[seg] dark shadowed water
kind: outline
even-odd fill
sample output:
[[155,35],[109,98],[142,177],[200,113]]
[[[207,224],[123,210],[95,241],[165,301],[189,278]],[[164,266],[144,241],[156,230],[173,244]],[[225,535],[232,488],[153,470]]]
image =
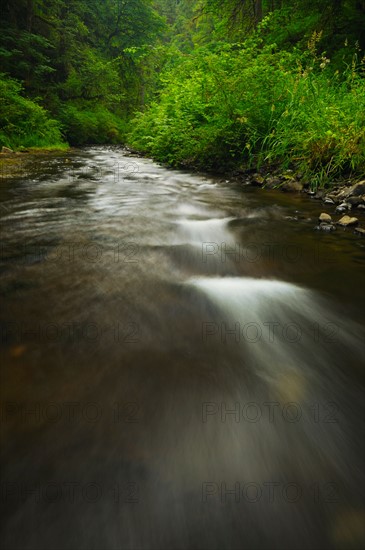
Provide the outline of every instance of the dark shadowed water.
[[7,550],[85,550],[356,549],[364,546],[363,329],[365,241],[348,230],[326,235],[313,230],[323,206],[307,198],[247,188],[217,179],[171,170],[113,148],[90,148],[61,154],[27,158],[21,177],[1,179],[1,350],[1,504],[3,512],[1,547]]

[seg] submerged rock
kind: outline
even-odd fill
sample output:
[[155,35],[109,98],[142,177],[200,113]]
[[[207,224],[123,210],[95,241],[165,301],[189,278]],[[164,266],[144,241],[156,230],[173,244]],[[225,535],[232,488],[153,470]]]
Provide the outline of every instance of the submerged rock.
[[319,231],[330,232],[331,232],[336,230],[336,226],[334,225],[335,224],[322,222],[317,227],[316,225],[315,230]]

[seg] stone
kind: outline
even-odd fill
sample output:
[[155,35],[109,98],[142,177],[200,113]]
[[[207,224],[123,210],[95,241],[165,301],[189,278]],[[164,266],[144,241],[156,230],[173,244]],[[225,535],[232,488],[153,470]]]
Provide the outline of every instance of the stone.
[[365,193],[365,180],[361,180],[363,181],[358,182],[350,187],[349,187],[342,189],[338,195],[339,200],[340,199],[346,199],[351,196],[359,196]]
[[353,196],[359,196],[364,194],[365,192],[365,180],[363,180],[359,182],[350,187],[348,191],[348,197]]
[[332,198],[328,197],[327,196],[324,200],[324,204],[329,204],[331,205],[335,204],[334,200]]
[[330,223],[332,222],[332,219],[330,215],[326,213],[321,213],[319,217],[319,221],[321,222]]
[[303,189],[303,184],[293,179],[288,181],[287,181],[281,186],[281,190],[285,192],[301,192]]
[[255,185],[261,185],[263,184],[265,180],[264,180],[263,176],[258,173],[254,174],[253,174],[251,182]]
[[321,223],[315,227],[315,230],[327,232],[331,232],[336,230],[336,229],[335,225],[327,223]]
[[365,237],[365,230],[364,228],[356,227],[354,228],[354,232],[355,232],[360,235],[364,237]]
[[356,207],[357,206],[363,203],[363,200],[361,196],[352,196],[347,198],[347,203],[351,205]]
[[347,212],[348,208],[346,203],[343,203],[341,204],[340,205],[336,207],[335,211],[339,213]]
[[272,189],[279,187],[281,183],[281,179],[277,177],[273,176],[270,176],[266,178],[265,183],[265,188]]
[[3,146],[1,152],[2,153],[8,154],[13,153],[15,152],[11,149],[7,147]]
[[358,223],[358,219],[356,217],[352,217],[345,215],[337,222],[337,224],[345,227],[353,225],[355,225]]

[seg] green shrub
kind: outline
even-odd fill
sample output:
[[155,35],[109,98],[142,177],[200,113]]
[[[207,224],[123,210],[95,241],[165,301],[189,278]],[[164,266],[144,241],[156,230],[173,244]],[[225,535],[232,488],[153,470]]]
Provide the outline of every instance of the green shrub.
[[125,122],[102,106],[97,106],[84,102],[82,105],[73,103],[66,103],[61,109],[59,115],[65,130],[65,134],[69,142],[74,145],[113,143],[119,143],[123,140],[125,132]]
[[203,168],[211,168],[223,171],[233,167],[254,166],[270,163],[293,165],[305,174],[314,186],[326,184],[342,174],[362,174],[365,168],[365,93],[363,65],[354,58],[352,66],[333,72],[330,68],[330,60],[316,52],[322,33],[314,33],[305,52],[294,49],[290,52],[277,50],[276,45],[265,45],[259,35],[239,45],[223,45],[213,53],[207,49],[201,49],[182,59],[179,65],[162,76],[164,86],[158,100],[134,118],[129,136],[130,144],[162,161],[175,165],[188,163]]
[[64,145],[59,122],[52,119],[47,111],[35,102],[22,96],[22,87],[20,83],[15,80],[11,79],[4,74],[0,74],[0,146],[6,146],[15,149],[21,147],[42,147]]

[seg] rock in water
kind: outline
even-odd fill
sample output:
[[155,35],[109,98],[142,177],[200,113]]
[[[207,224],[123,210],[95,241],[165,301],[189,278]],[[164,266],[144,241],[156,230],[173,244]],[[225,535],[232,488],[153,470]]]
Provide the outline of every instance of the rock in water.
[[355,207],[363,203],[363,198],[360,196],[352,196],[347,199],[347,203],[351,205],[351,206],[355,206]]
[[335,231],[336,229],[335,225],[334,225],[331,223],[327,223],[321,222],[317,227],[316,225],[315,230],[329,232]]
[[346,211],[347,209],[348,211],[348,205],[345,203],[343,203],[338,206],[337,206],[335,210],[336,210],[336,212],[342,213]]
[[281,188],[282,191],[289,192],[301,192],[303,189],[303,185],[299,182],[293,179],[291,179],[283,184]]
[[326,213],[321,213],[319,217],[319,221],[322,222],[327,223],[331,223],[332,221],[332,219],[330,215]]
[[352,217],[345,215],[337,222],[337,224],[345,227],[355,225],[357,225],[358,221],[359,220],[355,217]]
[[255,173],[252,177],[252,181],[251,179],[252,184],[260,186],[263,185],[264,181],[265,181],[262,175],[258,173]]

